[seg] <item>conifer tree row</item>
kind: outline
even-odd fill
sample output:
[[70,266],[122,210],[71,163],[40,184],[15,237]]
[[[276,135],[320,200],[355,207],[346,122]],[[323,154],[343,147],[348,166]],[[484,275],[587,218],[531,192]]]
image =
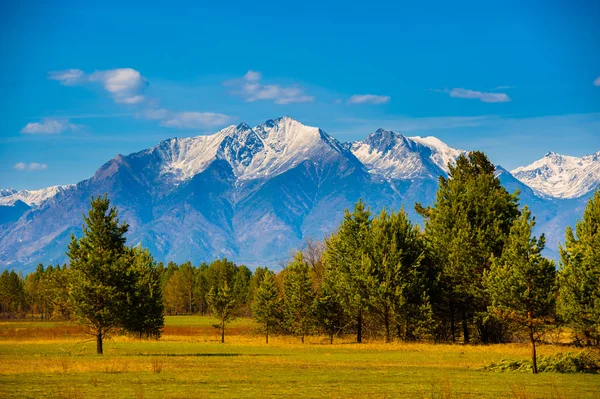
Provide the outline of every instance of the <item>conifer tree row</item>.
[[145,337],[160,337],[166,314],[209,314],[218,320],[217,326],[224,342],[226,327],[235,317],[254,316],[268,343],[273,334],[295,335],[303,342],[308,335],[323,334],[332,344],[337,336],[352,335],[358,343],[366,339],[446,341],[468,343],[506,342],[522,331],[531,343],[533,371],[536,367],[535,348],[547,328],[564,325],[572,329],[577,344],[600,345],[600,191],[595,192],[576,228],[566,228],[564,244],[560,248],[560,270],[544,257],[545,237],[533,238],[534,218],[527,206],[519,210],[518,193],[509,194],[496,179],[493,166],[482,152],[460,157],[440,183],[435,202],[429,207],[415,206],[424,219],[424,231],[410,221],[404,210],[373,213],[361,199],[352,210],[346,210],[338,229],[322,241],[309,241],[278,274],[263,266],[252,270],[223,258],[196,266],[191,263],[155,263],[147,249],[126,246],[127,223],[119,223],[118,213],[105,196],[92,199],[91,210],[84,219],[83,237],[71,239],[68,265],[40,266],[26,276],[4,270],[0,275],[0,317],[30,316],[45,319],[76,319],[93,329],[99,354],[103,351],[102,339],[113,330]]

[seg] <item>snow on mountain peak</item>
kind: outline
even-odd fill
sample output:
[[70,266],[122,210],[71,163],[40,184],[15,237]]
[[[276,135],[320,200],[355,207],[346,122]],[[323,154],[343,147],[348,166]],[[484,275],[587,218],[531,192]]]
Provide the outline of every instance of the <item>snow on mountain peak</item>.
[[387,178],[402,179],[408,179],[422,177],[435,177],[448,173],[447,164],[454,162],[459,155],[466,152],[451,148],[437,138],[431,137],[424,138],[418,137],[406,137],[396,132],[383,129],[379,129],[374,133],[372,133],[364,140],[351,143],[351,149],[355,156],[365,164],[371,173],[382,175]]
[[232,167],[234,173],[238,179],[246,180],[274,176],[296,166],[307,159],[326,158],[328,154],[338,153],[343,150],[340,144],[318,128],[307,126],[289,117],[283,117],[269,120],[253,128],[244,123],[234,126],[230,126],[212,135],[170,139],[164,141],[151,150],[157,153],[163,163],[162,172],[171,175],[180,180],[188,179],[203,171],[216,159],[226,160]]
[[16,201],[21,201],[30,206],[39,206],[43,203],[53,198],[59,194],[70,188],[75,187],[72,183],[71,185],[62,185],[53,186],[37,190],[22,190],[18,191],[13,189],[6,189],[0,190],[0,205],[8,206],[13,205]]
[[527,166],[520,167],[510,171],[517,179],[524,183],[543,195],[559,198],[576,198],[586,194],[600,185],[600,151],[593,154],[581,157],[568,156],[559,154],[554,152],[548,152],[540,159]]

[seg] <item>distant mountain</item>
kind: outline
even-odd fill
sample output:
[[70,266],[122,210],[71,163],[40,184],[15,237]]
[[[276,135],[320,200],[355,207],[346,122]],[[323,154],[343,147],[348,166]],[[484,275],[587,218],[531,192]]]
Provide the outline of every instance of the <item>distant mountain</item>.
[[[49,263],[65,261],[65,250],[71,234],[81,235],[82,214],[88,210],[90,196],[107,193],[120,212],[120,217],[130,224],[129,243],[147,246],[158,260],[199,262],[225,256],[242,264],[275,266],[288,259],[293,249],[300,248],[307,238],[320,239],[336,229],[345,210],[362,197],[376,212],[384,206],[397,210],[403,206],[414,222],[423,222],[414,210],[414,203],[431,204],[435,197],[438,177],[447,175],[447,166],[465,151],[453,149],[435,138],[406,137],[396,132],[379,129],[360,142],[341,143],[318,128],[306,126],[288,117],[268,121],[253,128],[245,124],[228,127],[212,135],[168,139],[149,149],[125,156],[120,154],[106,163],[89,179],[74,185],[24,192],[3,189],[0,194],[0,236],[0,268],[32,269],[38,262]],[[581,214],[585,196],[573,200],[554,198],[538,193],[499,166],[498,175],[509,191],[521,189],[522,204],[529,204],[538,218],[538,232],[548,231],[549,254],[556,256],[556,247],[566,225],[572,224]]]
[[558,198],[576,198],[588,194],[600,185],[600,150],[594,154],[586,156],[580,158],[571,156],[562,155],[552,152],[547,153],[543,158],[527,166],[516,168],[511,173],[518,179],[538,192],[542,195]]
[[0,190],[0,205],[14,205],[18,200],[30,206],[39,206],[44,202],[55,197],[57,195],[75,186],[73,185],[67,185],[63,186],[53,186],[37,190],[24,190],[18,191],[12,188]]
[[466,152],[450,148],[442,142],[435,138],[405,137],[396,132],[380,129],[370,135],[364,140],[351,143],[350,147],[353,154],[366,166],[370,173],[378,174],[386,178],[395,179],[436,178],[441,175],[447,175],[448,170],[447,163],[453,163],[459,155]]

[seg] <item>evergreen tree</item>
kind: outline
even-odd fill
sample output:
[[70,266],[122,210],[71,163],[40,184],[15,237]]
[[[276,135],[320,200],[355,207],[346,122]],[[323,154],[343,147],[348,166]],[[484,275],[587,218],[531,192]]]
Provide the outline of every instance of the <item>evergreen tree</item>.
[[301,336],[302,343],[304,343],[305,336],[309,333],[313,323],[313,311],[315,296],[313,289],[308,266],[304,261],[303,256],[301,252],[297,252],[293,261],[286,267],[284,275],[284,319],[286,327],[292,334]]
[[340,333],[345,328],[348,323],[347,317],[342,304],[337,295],[335,287],[336,285],[329,273],[325,272],[322,279],[320,296],[316,299],[315,314],[315,321],[317,325],[330,338],[330,344],[333,344],[334,336]]
[[164,302],[161,289],[161,274],[148,250],[138,248],[134,248],[130,253],[130,261],[132,265],[130,269],[130,274],[133,278],[132,289],[128,296],[127,313],[123,326],[125,330],[136,334],[140,337],[144,336],[147,338],[160,338],[164,325]]
[[224,343],[225,331],[226,324],[234,320],[235,318],[235,312],[237,305],[235,298],[228,285],[227,281],[224,281],[222,286],[216,290],[213,286],[207,295],[206,299],[213,316],[219,320],[219,324],[213,326],[221,330],[221,342]]
[[429,262],[425,261],[425,246],[420,232],[410,221],[404,211],[389,214],[384,208],[373,220],[371,226],[371,243],[369,251],[369,273],[370,307],[384,326],[386,342],[391,342],[391,330],[395,322],[398,327],[400,335],[406,340],[410,337],[415,337],[415,330],[419,320],[422,316],[421,306],[425,305],[428,301],[429,295],[428,291],[433,290],[433,281],[435,277],[428,266]]
[[264,326],[266,343],[268,344],[269,336],[269,332],[277,323],[280,319],[280,312],[281,300],[279,295],[279,291],[273,273],[269,271],[264,276],[255,294],[255,298],[252,307],[253,316],[258,323],[262,323]]
[[556,271],[554,263],[541,255],[545,245],[545,239],[543,235],[538,239],[532,235],[535,220],[526,206],[520,217],[514,222],[500,258],[495,258],[489,271],[486,271],[486,278],[487,288],[492,300],[491,309],[505,319],[522,329],[526,330],[531,344],[532,352],[532,372],[537,374],[536,347],[536,341],[550,323],[549,319],[553,317],[555,308],[556,280]]
[[185,313],[187,308],[189,297],[186,291],[186,285],[185,278],[179,270],[175,270],[165,285],[164,298],[165,308],[169,314],[181,314]]
[[103,354],[103,339],[112,329],[121,326],[126,310],[128,287],[123,283],[131,281],[128,275],[127,252],[125,234],[128,229],[127,223],[119,224],[118,212],[115,207],[109,208],[110,204],[106,195],[102,197],[91,198],[91,207],[88,216],[84,216],[83,236],[79,239],[73,236],[69,245],[67,254],[70,259],[70,284],[69,293],[71,306],[79,322],[89,327],[97,342],[97,354]]
[[460,319],[463,325],[463,339],[466,344],[470,341],[470,327],[475,326],[481,342],[497,341],[502,330],[488,317],[487,308],[490,302],[483,283],[483,273],[490,268],[492,256],[500,257],[507,237],[513,222],[518,215],[518,193],[510,194],[502,187],[499,180],[494,174],[495,168],[482,152],[475,151],[459,157],[454,166],[450,164],[448,178],[440,177],[435,204],[430,208],[424,208],[418,204],[415,209],[425,217],[425,231],[429,246],[436,261],[441,267],[444,297],[439,299],[438,314],[450,313],[452,337],[455,337],[455,320]]
[[346,210],[344,218],[340,225],[336,234],[326,240],[326,249],[323,256],[325,262],[326,272],[335,283],[336,294],[343,305],[346,312],[354,318],[356,327],[356,339],[358,343],[362,342],[363,320],[364,314],[369,305],[369,262],[367,258],[370,240],[371,213],[365,206],[364,201],[358,200],[352,213]]
[[584,210],[583,220],[578,221],[574,232],[571,227],[567,227],[564,246],[560,247],[560,264],[561,268],[559,277],[560,289],[558,308],[560,316],[574,331],[577,336],[589,345],[594,341],[596,345],[600,345],[600,189],[597,189]]
[[180,280],[179,284],[179,288],[182,290],[185,297],[186,306],[186,312],[189,314],[193,314],[194,294],[194,290],[196,278],[196,270],[189,260],[179,266],[178,271]]

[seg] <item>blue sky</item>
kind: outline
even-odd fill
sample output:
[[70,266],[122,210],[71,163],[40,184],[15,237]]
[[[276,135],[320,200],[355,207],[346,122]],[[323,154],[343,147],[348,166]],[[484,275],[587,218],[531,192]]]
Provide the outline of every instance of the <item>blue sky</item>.
[[509,169],[532,162],[550,151],[579,156],[600,150],[600,3],[596,1],[410,2],[310,2],[173,2],[171,8],[149,2],[87,2],[51,1],[7,1],[0,6],[0,188],[34,189],[57,184],[74,183],[92,176],[96,169],[118,153],[126,154],[153,146],[164,138],[212,133],[229,124],[245,121],[253,126],[275,116],[290,115],[304,123],[318,126],[340,140],[358,140],[380,127],[396,130],[407,135],[436,136],[455,148],[484,150],[493,161]]

